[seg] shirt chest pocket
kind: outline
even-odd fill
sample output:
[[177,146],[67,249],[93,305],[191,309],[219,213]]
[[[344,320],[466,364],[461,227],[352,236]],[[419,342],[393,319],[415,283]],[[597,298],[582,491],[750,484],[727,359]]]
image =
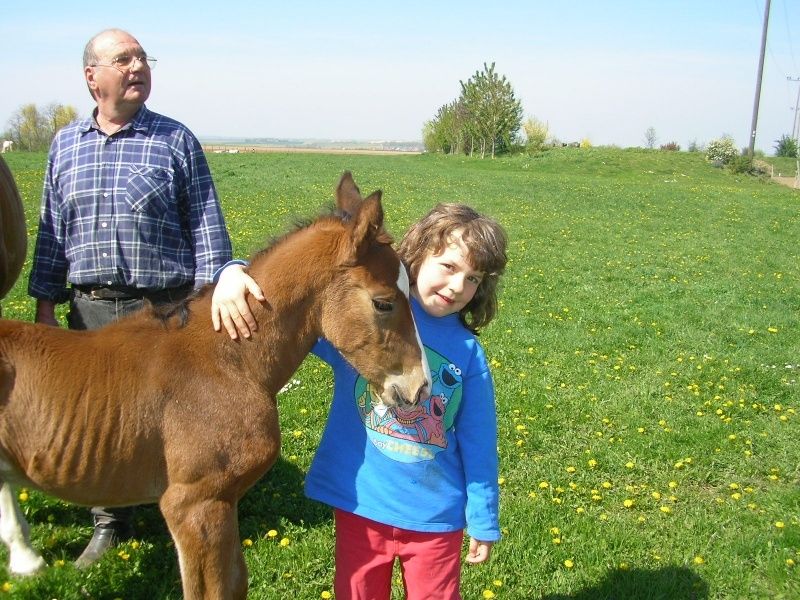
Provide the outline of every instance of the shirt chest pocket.
[[173,189],[173,178],[170,172],[161,168],[143,167],[131,167],[127,183],[125,198],[130,207],[132,212],[159,215],[163,214],[167,211],[174,196]]

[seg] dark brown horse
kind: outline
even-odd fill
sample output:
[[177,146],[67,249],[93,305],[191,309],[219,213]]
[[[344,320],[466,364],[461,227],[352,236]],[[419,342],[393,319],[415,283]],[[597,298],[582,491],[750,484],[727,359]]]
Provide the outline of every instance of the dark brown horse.
[[319,336],[327,337],[376,388],[387,404],[414,402],[429,390],[430,377],[410,310],[407,275],[384,230],[379,191],[363,201],[349,173],[344,174],[337,190],[337,203],[342,216],[324,216],[284,237],[254,257],[248,271],[265,291],[266,303],[250,302],[259,327],[252,340],[235,342],[213,331],[210,322],[210,286],[184,306],[186,313],[160,318],[149,310],[95,331],[74,331],[13,321],[0,321],[0,509],[0,534],[10,549],[10,570],[21,574],[39,569],[44,563],[30,545],[25,523],[9,483],[26,485],[77,504],[114,506],[158,502],[177,549],[186,600],[246,597],[247,575],[238,533],[237,502],[276,460],[280,445],[276,396]]
[[4,160],[0,157],[0,299],[4,298],[15,282],[20,273],[26,256],[27,246],[27,235],[24,211],[21,200],[12,175]]

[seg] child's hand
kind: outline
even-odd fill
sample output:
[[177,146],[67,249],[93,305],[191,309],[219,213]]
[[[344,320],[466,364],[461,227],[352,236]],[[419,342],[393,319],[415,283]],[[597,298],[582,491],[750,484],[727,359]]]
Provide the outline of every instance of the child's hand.
[[214,330],[220,331],[223,324],[231,339],[237,339],[239,334],[246,338],[250,337],[252,331],[257,330],[257,324],[246,301],[246,297],[249,292],[257,300],[262,303],[265,299],[259,286],[248,274],[244,273],[244,267],[238,264],[234,264],[225,268],[220,275],[212,297],[211,313]]
[[488,560],[490,556],[493,542],[489,542],[479,541],[471,537],[470,540],[469,549],[466,558],[467,563],[476,564],[482,563]]

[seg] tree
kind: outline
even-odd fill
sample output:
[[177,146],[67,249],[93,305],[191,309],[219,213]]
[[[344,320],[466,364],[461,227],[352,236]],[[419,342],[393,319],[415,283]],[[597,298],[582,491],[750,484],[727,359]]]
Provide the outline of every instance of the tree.
[[775,151],[775,157],[789,157],[794,158],[798,157],[798,147],[797,140],[786,134],[785,134],[778,140],[776,140]]
[[8,122],[5,137],[14,141],[15,145],[21,150],[37,151],[48,149],[57,131],[71,121],[77,118],[77,110],[71,106],[66,106],[53,102],[41,110],[33,103],[21,106],[11,117]]
[[439,108],[434,119],[425,123],[423,131],[423,139],[427,152],[442,152],[452,154],[463,152],[463,142],[465,130],[465,114],[463,106],[459,101],[455,101]]
[[466,117],[465,132],[470,144],[470,155],[478,145],[482,159],[488,150],[493,158],[499,152],[509,149],[521,126],[523,112],[520,101],[515,98],[513,88],[504,76],[496,74],[494,62],[489,67],[485,62],[483,71],[478,71],[466,82],[460,81],[462,91],[459,101],[463,106]]
[[656,131],[654,127],[650,126],[645,132],[645,140],[647,148],[652,149],[656,146],[657,138]]
[[530,117],[523,123],[522,128],[526,136],[526,149],[530,151],[537,151],[542,149],[545,145],[549,137],[549,125],[539,120],[534,117]]

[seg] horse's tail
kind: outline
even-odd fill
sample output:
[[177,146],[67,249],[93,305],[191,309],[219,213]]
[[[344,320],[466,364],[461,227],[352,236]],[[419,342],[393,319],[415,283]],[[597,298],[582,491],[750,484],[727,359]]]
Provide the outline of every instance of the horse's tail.
[[0,299],[4,298],[14,285],[21,271],[27,252],[27,232],[24,211],[21,199],[12,174],[4,160],[0,156]]

